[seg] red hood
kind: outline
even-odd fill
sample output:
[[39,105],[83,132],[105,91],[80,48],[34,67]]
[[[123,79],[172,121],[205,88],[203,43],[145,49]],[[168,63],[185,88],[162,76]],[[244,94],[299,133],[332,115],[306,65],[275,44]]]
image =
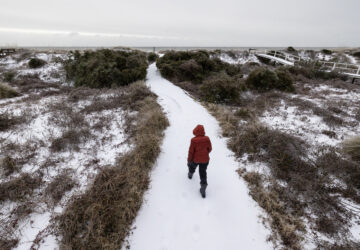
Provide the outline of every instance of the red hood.
[[193,134],[196,136],[203,136],[205,135],[205,131],[203,125],[197,125],[193,131]]

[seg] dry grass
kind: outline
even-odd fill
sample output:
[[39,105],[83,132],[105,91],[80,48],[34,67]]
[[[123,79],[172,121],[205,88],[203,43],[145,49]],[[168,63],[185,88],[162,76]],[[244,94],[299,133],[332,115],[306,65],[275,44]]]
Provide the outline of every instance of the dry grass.
[[86,128],[82,128],[80,129],[70,129],[64,132],[61,137],[59,137],[53,140],[51,145],[50,148],[52,152],[57,152],[67,150],[74,150],[78,151],[79,149],[79,145],[80,143],[84,143],[91,135],[90,129]]
[[55,205],[61,200],[65,193],[73,189],[76,184],[76,182],[72,177],[73,171],[69,170],[63,170],[63,172],[58,175],[53,179],[51,183],[49,183],[45,190],[45,194],[50,197],[51,197],[53,204],[54,205]]
[[0,83],[0,99],[11,98],[16,97],[21,95],[14,89],[7,85],[3,83]]
[[[207,105],[208,110],[219,120],[224,135],[229,136],[228,146],[239,158],[248,153],[248,161],[258,161],[266,163],[270,171],[268,175],[252,172],[239,171],[249,185],[251,195],[267,213],[269,222],[273,233],[270,239],[276,242],[280,241],[286,248],[295,249],[301,249],[301,243],[306,233],[305,220],[309,223],[312,231],[322,233],[332,238],[341,237],[342,241],[346,240],[351,219],[355,214],[344,205],[339,197],[345,197],[356,203],[360,203],[358,196],[360,189],[360,166],[356,163],[345,159],[335,150],[331,148],[324,148],[317,153],[317,159],[313,161],[307,157],[307,144],[299,138],[274,130],[265,127],[252,119],[248,119],[248,122],[242,123],[240,118],[224,107],[213,105]],[[321,246],[325,242],[317,241],[316,245]],[[333,182],[334,177],[340,182]],[[345,187],[340,183],[346,183]]]
[[13,201],[17,201],[26,199],[26,197],[32,194],[35,189],[39,187],[42,183],[42,179],[41,175],[32,175],[25,173],[23,173],[18,177],[6,182],[2,182],[0,185],[0,202],[6,201],[8,200]]
[[1,173],[6,177],[7,177],[15,172],[17,172],[19,171],[19,167],[18,167],[16,162],[14,159],[9,156],[6,156],[2,159],[0,159],[0,173]]
[[62,236],[62,240],[61,244],[64,249],[119,249],[123,243],[125,238],[129,232],[132,223],[143,201],[143,195],[149,184],[149,175],[152,167],[160,151],[160,146],[163,136],[163,130],[168,126],[168,122],[160,107],[156,102],[156,98],[150,93],[145,86],[138,83],[127,88],[129,92],[128,97],[123,100],[129,106],[131,110],[139,110],[136,119],[136,125],[131,126],[132,134],[131,138],[135,147],[129,152],[120,158],[115,166],[110,166],[101,170],[95,179],[92,187],[83,194],[74,198],[65,211],[58,219],[60,233]]
[[14,126],[18,125],[27,121],[29,117],[24,113],[18,116],[14,116],[9,114],[8,112],[5,112],[0,114],[0,132],[3,132],[8,130]]

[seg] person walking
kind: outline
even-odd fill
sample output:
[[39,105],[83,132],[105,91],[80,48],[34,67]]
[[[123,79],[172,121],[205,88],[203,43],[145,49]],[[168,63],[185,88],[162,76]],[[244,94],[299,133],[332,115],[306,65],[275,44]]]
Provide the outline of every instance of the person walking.
[[208,136],[205,136],[205,130],[203,125],[197,125],[193,131],[194,136],[191,141],[188,153],[188,159],[187,159],[189,171],[188,174],[188,178],[191,179],[198,165],[199,167],[199,173],[201,182],[200,183],[200,192],[203,198],[207,197],[206,196],[206,188],[208,184],[207,181],[207,168],[210,159],[209,154],[212,150],[211,142]]

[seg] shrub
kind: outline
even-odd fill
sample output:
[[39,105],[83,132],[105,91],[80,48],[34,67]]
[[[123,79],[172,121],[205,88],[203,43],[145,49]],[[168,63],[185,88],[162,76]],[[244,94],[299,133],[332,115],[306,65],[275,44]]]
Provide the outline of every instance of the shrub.
[[356,51],[358,52],[354,52],[353,55],[354,56],[360,58],[360,51]]
[[16,72],[14,71],[6,71],[8,72],[4,72],[2,75],[4,81],[8,82],[12,82],[16,75]]
[[357,136],[344,141],[343,144],[343,149],[347,154],[351,156],[352,159],[360,162],[360,136]]
[[240,67],[236,66],[223,62],[217,57],[210,57],[210,54],[206,51],[169,51],[162,57],[157,60],[157,65],[163,77],[176,82],[189,81],[196,84],[201,84],[203,81],[214,73],[222,71],[226,71],[230,75],[240,74]]
[[28,66],[33,69],[35,68],[39,68],[45,65],[47,63],[44,60],[36,58],[31,58],[28,63]]
[[7,85],[6,85],[2,83],[0,83],[0,99],[9,98],[20,96],[20,94],[15,90]]
[[330,50],[326,49],[322,49],[321,52],[327,55],[331,55],[333,52]]
[[159,56],[155,53],[152,52],[148,54],[147,58],[149,63],[152,63],[156,61]]
[[87,50],[82,54],[78,51],[76,51],[70,55],[70,59],[65,62],[65,68],[68,80],[74,80],[74,82],[76,87],[83,86],[87,86],[93,88],[101,88],[105,87],[109,88],[115,86],[122,86],[127,85],[138,80],[142,80],[146,78],[147,60],[145,52],[135,51],[113,51],[108,49],[104,49],[93,52]]
[[234,81],[235,80],[226,74],[224,72],[223,74],[219,74],[208,79],[204,81],[200,88],[200,95],[203,100],[208,102],[217,103],[233,103],[237,101],[239,97],[239,93],[240,89],[238,84]]
[[298,76],[296,75],[301,75],[309,79],[320,79],[324,80],[337,79],[346,80],[347,77],[344,75],[342,75],[335,71],[328,72],[323,70],[321,70],[320,65],[314,64],[303,64],[299,66],[296,66],[288,67],[288,71],[292,74]]
[[277,75],[278,79],[277,83],[275,88],[282,91],[293,92],[295,89],[293,85],[293,80],[291,74],[285,69],[279,69],[275,71]]
[[264,92],[268,91],[272,89],[277,89],[283,91],[293,91],[294,89],[293,85],[293,81],[289,73],[285,70],[278,70],[275,72],[265,68],[260,68],[253,71],[249,76],[246,81],[246,85],[250,88],[255,89],[259,91]]
[[296,49],[290,46],[286,49],[288,52],[296,52]]

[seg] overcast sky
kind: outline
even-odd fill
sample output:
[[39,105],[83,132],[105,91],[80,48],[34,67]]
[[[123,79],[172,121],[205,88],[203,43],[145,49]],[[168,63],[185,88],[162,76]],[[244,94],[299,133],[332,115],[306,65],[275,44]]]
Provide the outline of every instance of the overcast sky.
[[226,0],[76,0],[0,0],[0,45],[37,46],[291,46],[329,47],[336,46],[360,46],[360,0]]

